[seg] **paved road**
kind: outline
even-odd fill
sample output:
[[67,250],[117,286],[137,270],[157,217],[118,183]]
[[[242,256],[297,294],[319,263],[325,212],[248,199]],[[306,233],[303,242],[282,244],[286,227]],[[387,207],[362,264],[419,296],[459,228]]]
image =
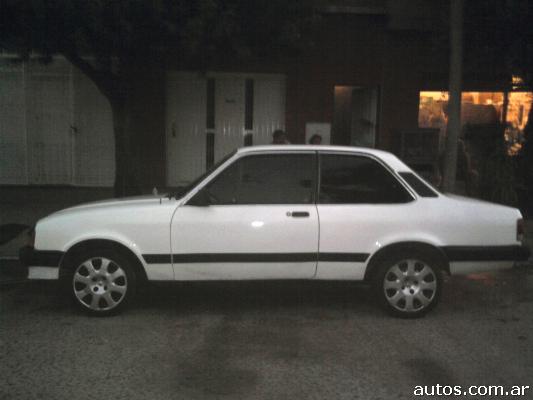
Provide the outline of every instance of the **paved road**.
[[369,290],[347,283],[293,282],[188,284],[145,289],[134,306],[122,315],[110,318],[92,318],[78,313],[57,294],[55,285],[37,283],[0,286],[0,399],[220,399],[411,399],[415,385],[533,385],[533,274],[523,268],[500,274],[448,279],[444,299],[434,312],[422,320],[400,320],[385,316],[369,299]]

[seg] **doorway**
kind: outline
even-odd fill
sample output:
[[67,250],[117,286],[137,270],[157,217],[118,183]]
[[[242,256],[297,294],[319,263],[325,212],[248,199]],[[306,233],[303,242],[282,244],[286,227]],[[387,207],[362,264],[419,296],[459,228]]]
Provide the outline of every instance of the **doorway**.
[[366,147],[375,147],[376,143],[379,91],[377,87],[341,86],[334,86],[334,111],[332,133],[332,140],[333,144]]
[[277,74],[217,73],[200,74],[195,72],[169,71],[167,75],[166,109],[167,141],[167,184],[172,187],[185,185],[227,154],[237,148],[245,146],[271,143],[273,130],[285,128],[285,76]]

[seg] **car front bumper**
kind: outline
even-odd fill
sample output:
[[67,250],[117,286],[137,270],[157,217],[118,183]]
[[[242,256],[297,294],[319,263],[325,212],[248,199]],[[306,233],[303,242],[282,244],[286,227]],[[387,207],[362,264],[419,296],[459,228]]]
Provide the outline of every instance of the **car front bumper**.
[[30,246],[25,246],[20,249],[19,254],[19,261],[28,268],[28,279],[57,279],[59,275],[59,267],[64,253],[60,251],[38,250]]

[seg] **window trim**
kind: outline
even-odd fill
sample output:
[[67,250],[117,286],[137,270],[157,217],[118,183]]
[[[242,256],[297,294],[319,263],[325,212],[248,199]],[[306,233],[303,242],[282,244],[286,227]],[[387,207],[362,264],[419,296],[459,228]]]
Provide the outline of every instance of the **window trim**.
[[[420,198],[436,198],[440,197],[441,193],[432,185],[416,173],[413,171],[399,171],[398,174],[413,190]],[[412,175],[416,179],[430,192],[433,194],[431,195],[424,195],[420,193],[414,186],[410,184],[404,176],[404,174]]]
[[318,184],[319,173],[317,177],[319,157],[317,150],[299,150],[273,151],[269,151],[261,151],[245,153],[240,155],[237,152],[237,157],[229,157],[227,161],[221,165],[201,182],[196,186],[197,190],[191,190],[191,196],[184,201],[184,205],[189,205],[190,201],[202,190],[216,179],[222,173],[236,163],[247,157],[260,156],[287,156],[292,154],[303,155],[311,155],[314,159],[314,187],[312,190],[312,200],[308,203],[266,203],[262,204],[258,203],[252,203],[246,204],[242,203],[232,204],[213,204],[209,207],[222,206],[269,206],[292,205],[300,205],[304,206],[315,205],[317,204]]
[[[201,190],[213,179],[217,176],[230,165],[239,158],[238,156],[237,150],[235,150],[230,153],[214,164],[214,169],[208,174],[201,179],[195,186],[190,188],[182,198],[183,200],[181,205],[187,205],[196,194]],[[202,178],[199,176],[197,179]],[[221,163],[218,165],[216,164]]]
[[[347,205],[355,206],[362,205],[405,205],[417,200],[417,196],[413,193],[413,189],[408,186],[391,167],[378,157],[372,154],[359,152],[347,152],[330,150],[318,151],[317,150],[319,167],[317,183],[318,182],[316,198],[316,205],[344,206]],[[319,198],[320,200],[321,174],[322,170],[321,157],[323,155],[337,155],[367,158],[377,162],[379,164],[400,184],[411,199],[405,202],[399,203],[320,203]]]

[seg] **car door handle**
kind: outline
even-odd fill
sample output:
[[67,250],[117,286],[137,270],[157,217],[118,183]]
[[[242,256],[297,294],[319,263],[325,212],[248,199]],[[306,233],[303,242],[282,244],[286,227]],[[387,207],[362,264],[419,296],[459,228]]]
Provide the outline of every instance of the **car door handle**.
[[288,217],[301,218],[309,217],[310,216],[309,212],[301,211],[294,211],[292,212],[287,212],[287,215]]

